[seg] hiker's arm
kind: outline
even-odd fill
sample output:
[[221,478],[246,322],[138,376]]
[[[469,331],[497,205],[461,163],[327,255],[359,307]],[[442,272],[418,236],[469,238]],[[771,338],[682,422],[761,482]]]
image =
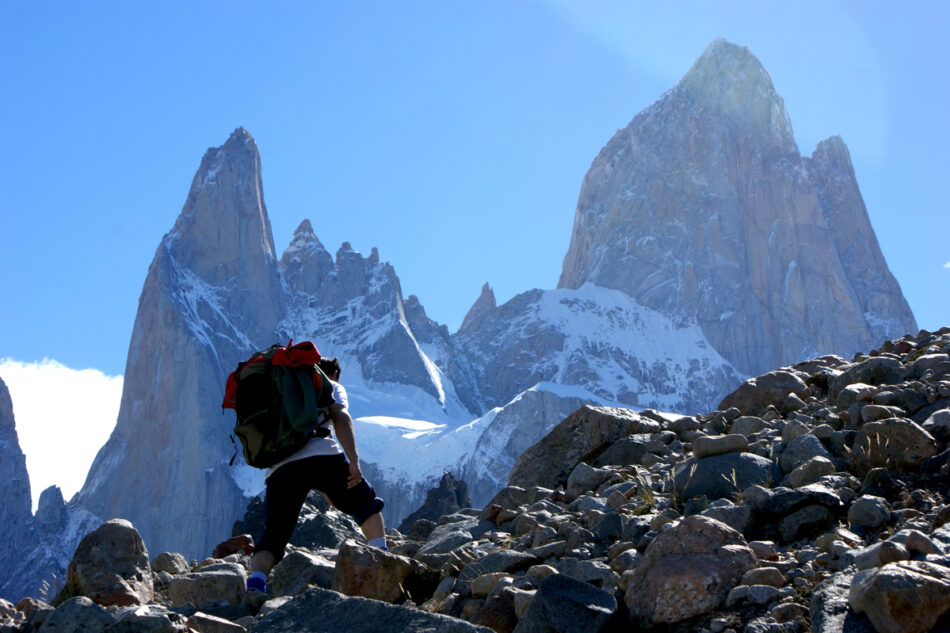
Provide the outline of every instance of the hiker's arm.
[[359,464],[359,457],[357,451],[352,420],[345,408],[338,404],[330,406],[329,412],[334,428],[336,438],[349,461],[349,470],[350,474],[347,484],[350,489],[360,483],[363,478]]

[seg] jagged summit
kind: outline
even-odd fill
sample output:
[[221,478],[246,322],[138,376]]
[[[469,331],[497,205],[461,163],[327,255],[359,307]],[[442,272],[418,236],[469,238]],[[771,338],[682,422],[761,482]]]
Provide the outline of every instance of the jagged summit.
[[0,378],[0,428],[15,428],[15,421],[13,411],[12,400],[8,389],[4,382]]
[[476,320],[483,315],[493,310],[497,307],[495,296],[488,282],[486,282],[483,286],[479,297],[472,306],[464,318],[460,327],[460,331],[471,327]]
[[641,304],[669,316],[682,326],[698,322],[711,345],[740,371],[750,375],[822,352],[846,353],[916,329],[916,323],[880,252],[842,140],[833,137],[819,146],[814,160],[801,157],[782,101],[763,66],[747,48],[716,39],[674,89],[638,115],[609,141],[593,163],[581,187],[570,246],[565,257],[558,288],[578,288],[588,282],[625,292]]

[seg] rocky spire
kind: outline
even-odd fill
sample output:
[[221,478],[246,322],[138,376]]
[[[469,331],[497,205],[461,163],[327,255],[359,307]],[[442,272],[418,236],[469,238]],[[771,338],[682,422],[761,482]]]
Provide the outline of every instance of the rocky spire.
[[247,131],[239,127],[222,147],[209,149],[202,160],[181,213],[172,230],[163,238],[145,280],[132,335],[118,420],[113,434],[97,455],[78,498],[83,507],[99,517],[124,517],[139,525],[151,551],[179,550],[194,556],[206,551],[227,530],[244,501],[227,464],[233,451],[219,405],[226,375],[253,350],[267,347],[277,339],[276,331],[287,310],[263,195],[260,158],[256,144]]
[[472,326],[477,319],[484,314],[493,310],[497,307],[496,300],[493,291],[487,281],[482,288],[481,293],[464,318],[459,330],[464,330]]
[[[621,290],[645,306],[661,312],[683,325],[697,322],[716,350],[742,372],[751,375],[819,353],[850,354],[879,340],[916,330],[916,324],[882,258],[856,257],[838,246],[847,242],[878,252],[849,161],[842,158],[841,144],[831,143],[810,162],[825,167],[808,169],[808,160],[800,156],[784,106],[764,68],[747,49],[717,39],[678,84],[611,139],[591,165],[580,192],[570,246],[565,257],[559,288],[578,288],[586,282]],[[879,281],[872,284],[857,283],[856,266],[873,266],[866,275]],[[865,218],[854,226],[834,218]],[[833,227],[847,234],[836,238]],[[873,320],[865,315],[873,304]],[[868,321],[885,325],[873,329]]]
[[3,482],[3,501],[0,505],[0,525],[4,526],[4,537],[0,543],[0,569],[6,571],[0,579],[0,597],[10,600],[18,599],[22,596],[14,595],[21,586],[20,579],[10,578],[7,572],[15,567],[24,555],[32,549],[33,541],[33,527],[31,490],[25,457],[19,445],[10,393],[5,383],[0,378],[0,482]]

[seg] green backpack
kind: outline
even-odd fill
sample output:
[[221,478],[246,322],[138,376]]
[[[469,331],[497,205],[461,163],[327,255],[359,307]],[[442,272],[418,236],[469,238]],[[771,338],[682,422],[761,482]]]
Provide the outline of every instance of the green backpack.
[[318,367],[320,355],[313,343],[305,342],[294,345],[292,340],[288,346],[274,345],[253,355],[246,361],[240,363],[227,379],[222,407],[234,409],[236,413],[236,423],[233,432],[241,441],[246,462],[252,467],[267,468],[292,455],[313,437],[326,437],[330,434],[327,408],[334,403],[332,383]]

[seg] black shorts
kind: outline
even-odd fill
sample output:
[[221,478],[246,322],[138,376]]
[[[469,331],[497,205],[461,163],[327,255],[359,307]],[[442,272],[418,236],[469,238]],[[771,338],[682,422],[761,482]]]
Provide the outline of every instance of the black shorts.
[[346,488],[349,475],[349,463],[344,454],[326,456],[314,456],[290,462],[280,467],[267,478],[265,498],[265,529],[262,537],[255,547],[255,552],[263,550],[271,552],[277,562],[283,558],[285,548],[295,528],[301,507],[310,491],[315,489],[325,494],[337,509],[351,516],[361,525],[372,515],[382,510],[384,503],[364,479],[354,488]]

